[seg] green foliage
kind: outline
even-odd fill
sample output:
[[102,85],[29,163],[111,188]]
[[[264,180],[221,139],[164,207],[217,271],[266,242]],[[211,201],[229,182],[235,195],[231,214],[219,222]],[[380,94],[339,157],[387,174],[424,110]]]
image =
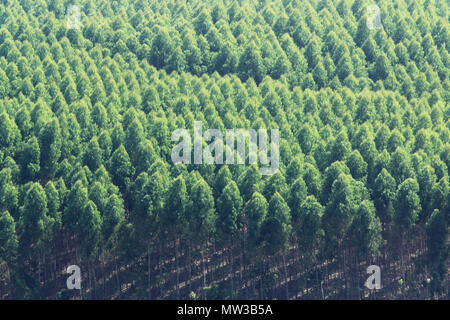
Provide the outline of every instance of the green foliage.
[[[53,298],[54,273],[66,263],[86,265],[90,277],[104,276],[104,293],[117,281],[122,290],[107,297],[121,298],[125,295],[169,297],[176,286],[176,294],[194,299],[227,297],[228,292],[244,297],[258,291],[258,298],[271,297],[270,282],[297,288],[296,275],[278,279],[281,266],[306,278],[313,270],[317,288],[330,283],[323,278],[338,272],[340,281],[355,269],[381,253],[390,267],[399,247],[404,255],[416,255],[413,244],[401,242],[407,234],[428,248],[419,254],[431,280],[428,292],[443,297],[448,279],[448,253],[450,142],[448,4],[444,1],[381,1],[381,30],[367,28],[367,0],[331,1],[176,1],[76,1],[81,11],[80,30],[67,28],[67,2],[49,1],[6,1],[0,5],[1,18],[0,37],[0,271],[6,262],[11,278],[0,277],[0,291],[8,297]],[[174,165],[171,160],[171,132],[182,127],[192,131],[194,121],[202,121],[204,129],[280,129],[280,169],[272,176],[263,176],[258,165]],[[99,298],[98,277],[82,294]],[[241,264],[236,274],[221,274],[223,254],[232,269]],[[204,293],[197,290],[198,262],[204,270]],[[414,288],[402,269],[402,287]],[[285,266],[276,259],[286,255],[289,261]],[[335,293],[349,292],[346,284]]]
[[394,217],[394,221],[403,229],[408,230],[412,228],[418,220],[418,216],[421,209],[420,199],[418,194],[419,190],[419,186],[416,180],[409,178],[399,185],[397,190],[396,209],[396,213]]
[[313,250],[322,243],[324,235],[324,231],[322,226],[323,208],[321,204],[316,200],[314,196],[308,196],[300,205],[299,215],[297,219],[295,226],[299,244],[308,254],[312,254]]
[[352,223],[352,236],[360,254],[364,255],[377,256],[379,255],[379,251],[382,241],[380,219],[376,216],[374,204],[369,200],[363,200],[361,203],[356,213],[356,215]]
[[8,211],[4,211],[0,216],[0,261],[4,261],[11,267],[15,261],[17,253],[18,245],[18,239],[16,233],[15,226],[15,222],[13,218]]
[[242,211],[242,199],[240,195],[239,190],[235,182],[231,181],[223,190],[220,196],[217,201],[217,210],[216,229],[219,234],[224,238],[231,237],[235,234],[239,227],[239,215]]
[[211,189],[203,179],[198,180],[192,188],[191,194],[192,204],[190,209],[189,224],[190,228],[190,232],[197,235],[196,239],[200,240],[203,239],[214,232],[214,225],[215,221],[214,210],[214,200]]
[[262,227],[262,232],[267,251],[270,255],[280,250],[285,250],[287,247],[292,228],[291,221],[290,211],[289,207],[279,193],[277,191],[270,200],[268,209],[267,216]]
[[448,224],[446,220],[444,212],[435,209],[432,214],[426,225],[428,253],[428,260],[427,262],[431,270],[432,278],[431,286],[433,293],[443,291],[445,285],[444,281],[448,271],[446,266],[449,254],[448,245]]

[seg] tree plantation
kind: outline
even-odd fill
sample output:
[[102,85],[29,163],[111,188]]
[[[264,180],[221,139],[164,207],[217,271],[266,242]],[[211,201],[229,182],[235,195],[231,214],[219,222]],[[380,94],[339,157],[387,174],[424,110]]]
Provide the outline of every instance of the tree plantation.
[[[450,127],[450,66],[449,3],[445,0],[129,0],[4,0],[0,5],[0,299],[449,299]],[[216,128],[224,138],[227,131],[242,129],[251,132],[279,132],[279,145],[269,144],[269,158],[279,151],[279,166],[267,175],[251,151],[244,159],[221,164],[207,161],[172,162],[173,133],[183,128],[192,138],[192,160],[195,147],[207,149],[210,142],[192,132],[198,123],[204,131]],[[69,266],[79,266],[82,289],[66,287]],[[381,289],[369,289],[367,267],[379,265]],[[221,150],[224,158],[234,140]]]

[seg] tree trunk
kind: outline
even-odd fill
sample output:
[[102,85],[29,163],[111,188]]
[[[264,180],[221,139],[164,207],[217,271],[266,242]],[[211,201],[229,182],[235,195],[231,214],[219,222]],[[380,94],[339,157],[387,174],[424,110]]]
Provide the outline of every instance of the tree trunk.
[[320,288],[322,300],[324,300],[324,293],[321,279],[319,282],[318,269],[319,269],[319,265],[317,261],[318,260],[316,256],[314,266],[316,277],[316,281],[318,289],[320,284]]
[[229,275],[231,282],[231,299],[235,298],[234,297],[234,282],[233,267],[233,263],[232,250],[233,246],[231,238],[230,239],[230,248],[228,249],[229,257],[229,266],[230,268]]
[[147,257],[148,271],[147,269],[148,277],[148,297],[150,301],[152,299],[151,292],[152,288],[151,283],[151,252],[150,245],[149,243],[147,250]]
[[262,283],[263,285],[264,268],[264,260],[262,259],[261,258],[260,274],[261,272],[260,279],[260,300],[261,300],[265,299],[263,297],[263,290]]
[[114,258],[115,265],[115,269],[116,277],[118,292],[118,299],[121,299],[121,287],[119,275],[119,271],[117,263],[117,258],[116,253]]
[[103,254],[101,258],[102,262],[102,270],[103,286],[103,299],[106,299],[106,273],[105,271],[106,267],[105,258]]
[[[90,261],[88,259],[88,277],[89,285],[89,289],[92,290],[92,286],[91,271]],[[92,299],[92,292],[90,296]]]
[[191,242],[189,238],[188,243],[188,273],[189,289],[190,293],[192,290],[192,277],[191,260]]
[[176,294],[177,300],[180,298],[179,293],[179,276],[180,274],[179,269],[178,252],[178,240],[176,237],[175,242],[175,254],[176,272]]
[[203,297],[205,301],[206,299],[206,294],[205,290],[206,286],[206,278],[205,267],[204,250],[204,246],[203,244],[201,250],[202,268],[202,272],[203,284],[203,288],[202,293],[203,291]]
[[282,255],[283,261],[284,274],[285,282],[285,290],[286,300],[289,300],[289,291],[288,284],[289,286],[287,274],[287,269],[285,256],[285,252],[283,251]]

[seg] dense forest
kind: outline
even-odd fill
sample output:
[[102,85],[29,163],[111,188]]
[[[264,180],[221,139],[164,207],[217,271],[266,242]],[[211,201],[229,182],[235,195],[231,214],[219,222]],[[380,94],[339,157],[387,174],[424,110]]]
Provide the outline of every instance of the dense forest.
[[[0,6],[0,299],[449,299],[450,121],[449,3],[445,0],[126,0],[2,0]],[[174,144],[172,132],[183,127],[192,132],[195,121],[201,121],[204,129],[279,129],[279,170],[273,175],[262,175],[258,164],[174,164],[170,157]],[[73,264],[81,267],[81,291],[66,288],[67,268]],[[370,290],[365,285],[369,265],[380,266],[382,289]],[[374,13],[367,8],[377,5],[380,25],[371,28],[368,21]]]

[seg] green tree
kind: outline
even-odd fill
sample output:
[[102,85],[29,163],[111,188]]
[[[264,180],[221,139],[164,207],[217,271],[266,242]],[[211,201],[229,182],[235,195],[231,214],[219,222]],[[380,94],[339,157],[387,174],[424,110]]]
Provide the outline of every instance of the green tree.
[[102,156],[102,152],[99,145],[97,137],[93,137],[87,146],[87,148],[84,154],[83,155],[83,162],[88,166],[91,171],[94,171],[99,168],[103,161]]
[[215,233],[215,223],[214,204],[214,200],[211,189],[203,179],[201,179],[195,183],[190,194],[190,198],[192,199],[192,204],[190,208],[190,213],[188,217],[189,225],[189,240],[188,244],[189,262],[189,276],[192,276],[191,265],[191,244],[200,244],[202,247],[201,254],[202,252],[202,264],[203,286],[206,286],[206,279],[204,257],[204,248],[205,242],[209,237]]
[[358,251],[358,254],[362,256],[375,256],[379,255],[382,242],[381,229],[382,229],[380,220],[375,213],[375,208],[371,200],[363,200],[356,211],[356,215],[352,223],[351,230],[351,236],[354,244]]
[[371,76],[374,81],[380,80],[384,80],[387,78],[391,71],[391,65],[389,60],[384,53],[382,53],[376,58],[374,66],[372,72],[372,76]]
[[258,248],[262,242],[263,238],[262,229],[263,223],[266,217],[268,206],[266,199],[259,193],[255,191],[252,196],[250,200],[245,204],[245,211],[248,221],[248,233],[247,233],[249,244],[250,242],[250,248]]
[[412,230],[415,226],[418,220],[421,209],[420,199],[418,194],[419,192],[419,185],[415,179],[408,178],[398,186],[396,203],[395,204],[395,209],[394,222],[400,233],[400,240],[399,247],[400,245],[401,267],[403,275],[405,275],[404,262],[404,255],[405,249],[408,250],[408,247],[404,248],[404,243],[405,235],[408,239]]
[[78,219],[81,211],[84,207],[88,201],[88,191],[86,187],[80,179],[74,183],[67,196],[66,207],[63,212],[62,219],[63,227],[68,231],[73,234],[78,230]]
[[290,211],[289,207],[281,195],[276,191],[269,203],[268,212],[261,231],[264,236],[265,251],[272,256],[281,251],[283,260],[285,287],[285,297],[289,298],[289,293],[287,281],[287,274],[285,254],[288,246],[291,235],[292,228]]
[[432,294],[443,292],[445,290],[443,286],[446,277],[448,273],[446,262],[448,259],[449,252],[448,247],[448,227],[444,212],[437,209],[435,209],[431,215],[426,225],[427,241],[428,252],[427,255],[428,260],[427,263],[430,269],[432,280],[430,285]]
[[162,224],[169,232],[175,243],[175,262],[177,265],[177,278],[176,282],[177,298],[179,298],[180,283],[179,258],[179,242],[187,230],[188,226],[186,211],[189,204],[189,198],[187,192],[186,184],[182,175],[179,175],[173,182],[168,192],[167,200],[167,204],[165,207],[165,212],[162,218]]
[[129,182],[134,172],[134,168],[133,168],[128,154],[123,145],[121,145],[113,152],[111,159],[111,169],[114,183],[121,187],[125,187]]
[[298,225],[301,214],[302,207],[301,206],[305,200],[307,196],[307,188],[306,184],[301,177],[295,180],[291,186],[288,199],[288,204],[290,208],[292,217],[292,223],[295,227]]
[[234,181],[230,181],[227,185],[223,190],[217,202],[217,210],[216,229],[221,237],[225,239],[230,239],[237,231],[239,227],[239,222],[238,218],[242,208],[243,203],[238,187]]
[[19,221],[21,226],[20,245],[20,250],[23,256],[33,258],[37,250],[41,247],[45,229],[46,225],[47,205],[47,201],[45,191],[39,183],[31,183],[24,197],[24,204],[21,208],[21,213]]
[[331,195],[324,212],[323,220],[323,224],[327,240],[328,252],[335,253],[337,249],[341,249],[344,240],[348,235],[351,226],[361,201],[362,201],[368,197],[361,182],[357,182],[349,175],[344,173],[340,173],[335,180],[332,185]]
[[53,182],[49,181],[44,188],[47,200],[47,210],[48,208],[47,217],[47,224],[46,228],[47,234],[47,241],[49,242],[49,246],[53,248],[52,244],[61,230],[62,224],[61,201],[59,192]]
[[102,234],[104,239],[109,239],[114,233],[117,227],[121,224],[124,219],[125,215],[125,210],[123,200],[120,196],[116,194],[111,194],[107,200],[106,198],[106,203],[104,211],[102,217]]
[[57,164],[61,154],[62,138],[59,123],[57,119],[53,119],[47,123],[41,131],[39,136],[40,152],[40,157],[41,173],[45,176],[52,175],[56,169]]
[[215,198],[219,198],[225,188],[232,180],[232,175],[227,165],[223,165],[218,171],[214,180],[214,188],[213,193]]
[[247,81],[248,78],[253,78],[258,85],[262,80],[266,72],[263,60],[260,52],[257,48],[254,42],[252,42],[247,46],[240,59],[239,64],[237,68],[239,75],[242,81]]
[[251,165],[238,177],[237,183],[239,187],[240,193],[244,201],[248,201],[253,196],[254,192],[259,192],[261,181],[261,174],[258,167],[255,165]]
[[0,207],[2,211],[7,211],[18,221],[18,205],[19,207],[18,198],[18,189],[14,184],[12,180],[12,172],[10,168],[5,168],[0,171]]
[[79,213],[79,220],[77,226],[78,228],[77,233],[79,242],[84,254],[88,258],[98,250],[98,246],[100,242],[101,238],[101,234],[102,222],[100,214],[96,206],[92,201],[88,201]]
[[149,60],[155,67],[159,68],[163,68],[167,66],[170,58],[175,49],[173,40],[169,34],[168,29],[159,27],[156,31],[156,35],[152,42],[151,53]]
[[285,178],[279,171],[278,172],[270,176],[270,177],[266,182],[264,186],[263,193],[263,194],[266,199],[271,198],[277,191],[283,198],[287,198],[287,195],[289,191],[289,189],[286,183]]
[[314,196],[307,196],[297,209],[298,213],[296,227],[297,238],[300,247],[307,255],[313,255],[314,249],[318,247],[323,240],[324,234],[322,227],[322,218],[324,210],[321,204],[316,199]]
[[382,223],[386,224],[393,218],[394,212],[393,208],[396,197],[396,191],[397,189],[395,180],[384,167],[375,179],[373,191],[374,190],[373,196],[375,205],[379,216]]
[[367,176],[367,164],[362,157],[358,150],[354,150],[347,159],[346,163],[350,171],[350,172],[354,179],[359,180],[360,180]]
[[8,211],[3,211],[0,215],[0,261],[4,261],[12,271],[15,266],[16,259],[18,247],[18,238],[16,232],[16,224],[13,218]]
[[313,74],[314,81],[318,86],[319,89],[325,87],[328,82],[327,73],[322,63],[323,62],[318,62],[312,71],[312,76]]
[[20,132],[17,126],[13,120],[11,120],[7,113],[2,113],[0,116],[0,146],[3,152],[5,152],[8,154],[13,154],[15,147],[21,139]]

